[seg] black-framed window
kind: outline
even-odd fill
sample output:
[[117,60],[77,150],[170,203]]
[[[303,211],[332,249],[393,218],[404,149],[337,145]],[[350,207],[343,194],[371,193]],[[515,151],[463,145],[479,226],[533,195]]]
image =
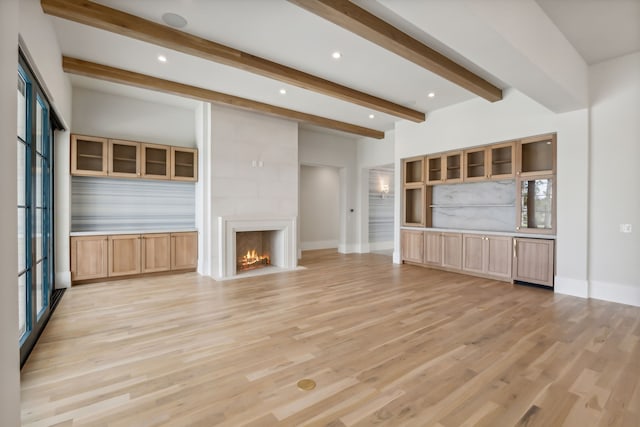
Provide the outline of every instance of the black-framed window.
[[53,192],[53,137],[55,118],[43,91],[21,53],[17,73],[17,100],[18,110],[17,133],[17,205],[18,221],[17,240],[18,260],[19,318],[18,331],[21,359],[23,364],[50,316],[50,302],[54,285],[52,196]]

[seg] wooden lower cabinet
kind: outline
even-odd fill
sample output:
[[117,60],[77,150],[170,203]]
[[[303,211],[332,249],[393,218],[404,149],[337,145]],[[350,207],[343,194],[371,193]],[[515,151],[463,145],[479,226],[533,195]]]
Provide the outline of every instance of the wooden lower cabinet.
[[438,266],[442,265],[442,233],[438,232],[434,232],[424,231],[424,263],[430,265]]
[[446,268],[459,270],[462,269],[462,234],[458,233],[442,233],[442,266]]
[[141,272],[141,235],[114,235],[109,237],[108,241],[109,249],[108,253],[109,263],[109,277],[113,277],[137,274]]
[[106,277],[108,273],[108,236],[79,236],[77,237],[72,237],[70,242],[71,250],[71,281],[94,279]]
[[514,238],[513,259],[513,279],[519,281],[543,285],[552,287],[554,278],[554,241],[545,239],[518,238]]
[[511,244],[512,238],[505,236],[495,236],[472,234],[463,234],[463,260],[462,267],[463,271],[497,278],[510,280],[512,271],[511,267],[512,263],[512,259]]
[[401,251],[402,261],[406,261],[416,263],[423,263],[424,259],[424,231],[401,230]]
[[187,232],[183,233],[171,233],[171,270],[195,269],[197,267],[198,255],[198,239],[197,232]]
[[70,238],[71,266],[71,278],[72,282],[134,275],[175,270],[193,270],[197,268],[198,250],[198,237],[197,232],[181,232],[175,233],[110,235],[87,236],[75,236]]
[[142,257],[141,272],[146,273],[168,271],[171,269],[171,236],[168,232],[163,234],[148,234],[142,235],[142,246],[141,251]]

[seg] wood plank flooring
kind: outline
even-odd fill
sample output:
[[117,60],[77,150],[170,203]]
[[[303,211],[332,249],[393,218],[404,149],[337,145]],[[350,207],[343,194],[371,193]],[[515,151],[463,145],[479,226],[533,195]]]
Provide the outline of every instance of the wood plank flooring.
[[[640,426],[640,308],[558,295],[542,290],[406,265],[392,265],[390,257],[379,255],[342,255],[325,251],[306,252],[302,260],[305,270],[218,283],[192,273],[77,286],[67,292],[22,372],[22,418],[24,426],[245,426],[549,426]],[[315,379],[317,388],[302,392],[295,384],[302,378]]]

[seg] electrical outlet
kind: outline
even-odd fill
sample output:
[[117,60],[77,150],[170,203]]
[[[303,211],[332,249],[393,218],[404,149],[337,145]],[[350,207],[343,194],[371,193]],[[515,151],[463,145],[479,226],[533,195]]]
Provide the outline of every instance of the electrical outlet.
[[621,233],[631,233],[632,231],[632,225],[630,224],[620,224],[619,228]]

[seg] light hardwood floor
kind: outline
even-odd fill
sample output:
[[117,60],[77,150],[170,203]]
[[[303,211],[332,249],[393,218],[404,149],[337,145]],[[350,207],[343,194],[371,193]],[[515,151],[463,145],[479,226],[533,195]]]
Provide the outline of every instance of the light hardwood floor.
[[[24,425],[169,426],[375,425],[392,426],[535,426],[640,426],[640,308],[552,294],[548,291],[411,266],[392,265],[389,257],[381,255],[341,255],[324,251],[306,252],[302,262],[306,270],[219,283],[192,273],[78,286],[68,290],[22,373],[22,417]],[[302,378],[315,379],[317,388],[302,392],[295,384]]]

